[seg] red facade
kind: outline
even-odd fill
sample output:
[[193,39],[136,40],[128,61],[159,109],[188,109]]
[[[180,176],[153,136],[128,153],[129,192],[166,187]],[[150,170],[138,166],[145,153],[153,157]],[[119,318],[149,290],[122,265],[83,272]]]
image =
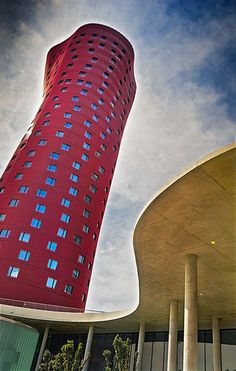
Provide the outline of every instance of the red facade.
[[50,50],[47,57],[44,84],[44,100],[39,110],[3,174],[0,185],[0,297],[10,299],[84,309],[93,265],[97,242],[126,121],[134,99],[136,88],[133,69],[134,53],[131,45],[125,37],[115,30],[105,26],[96,24],[89,24],[81,27],[70,37]]
[[128,40],[118,32],[106,26],[95,24],[88,24],[80,28],[69,38],[49,51],[45,71],[43,103],[3,174],[0,185],[0,297],[15,300],[77,308],[83,310],[85,306],[98,238],[126,121],[134,99],[136,87],[133,68],[134,54],[132,47]]

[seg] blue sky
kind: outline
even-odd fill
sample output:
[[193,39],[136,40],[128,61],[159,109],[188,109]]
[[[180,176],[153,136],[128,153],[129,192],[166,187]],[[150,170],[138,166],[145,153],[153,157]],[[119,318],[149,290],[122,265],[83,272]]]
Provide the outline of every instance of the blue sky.
[[100,237],[87,309],[109,310],[126,308],[137,302],[137,274],[133,255],[132,236],[133,228],[142,209],[152,196],[156,193],[178,173],[210,152],[223,145],[233,141],[235,137],[236,117],[235,105],[236,85],[235,75],[236,33],[236,6],[234,1],[188,1],[148,0],[144,2],[137,0],[122,1],[82,0],[27,0],[10,1],[2,0],[0,4],[0,41],[1,45],[0,68],[0,81],[1,85],[0,98],[0,149],[1,153],[0,166],[2,172],[41,103],[43,74],[46,54],[50,47],[62,41],[69,36],[84,23],[92,22],[103,23],[120,31],[131,41],[136,54],[135,67],[138,90],[134,105],[127,123]]

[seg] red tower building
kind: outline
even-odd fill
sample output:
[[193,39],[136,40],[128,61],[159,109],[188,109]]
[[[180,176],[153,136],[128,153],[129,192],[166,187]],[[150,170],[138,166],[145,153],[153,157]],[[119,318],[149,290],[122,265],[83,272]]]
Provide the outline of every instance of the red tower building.
[[136,88],[133,69],[134,55],[133,48],[127,39],[114,29],[98,24],[89,24],[81,27],[70,37],[50,50],[47,57],[44,84],[44,97],[43,102],[35,118],[20,143],[1,178],[0,189],[0,295],[1,299],[15,300],[77,308],[83,310],[85,306],[97,242],[126,121],[134,99]]

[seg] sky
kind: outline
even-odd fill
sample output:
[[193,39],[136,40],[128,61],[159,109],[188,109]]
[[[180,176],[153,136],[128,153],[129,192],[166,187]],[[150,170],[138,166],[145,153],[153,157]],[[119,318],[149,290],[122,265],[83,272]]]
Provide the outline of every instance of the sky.
[[115,1],[97,0],[0,0],[0,11],[0,171],[2,173],[41,104],[44,67],[47,53],[51,47],[67,38],[78,28],[86,23],[101,23],[115,28],[129,39],[135,49],[135,73],[137,85],[137,92],[134,104],[127,122],[99,240],[87,305],[87,309],[105,311],[125,309],[135,305],[138,300],[138,282],[132,242],[133,230],[141,211],[151,198],[173,178],[202,157],[222,146],[235,140],[236,124],[236,5],[235,1],[191,0],[121,0]]

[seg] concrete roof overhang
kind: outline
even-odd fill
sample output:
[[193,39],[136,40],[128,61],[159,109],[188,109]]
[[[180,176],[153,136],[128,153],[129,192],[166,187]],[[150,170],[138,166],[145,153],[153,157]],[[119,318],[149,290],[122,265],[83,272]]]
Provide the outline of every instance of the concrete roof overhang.
[[179,301],[179,329],[183,329],[184,273],[184,260],[186,254],[196,254],[198,258],[198,315],[199,328],[211,328],[211,320],[213,316],[221,318],[221,328],[236,328],[236,211],[235,207],[236,195],[236,174],[235,170],[236,147],[235,143],[224,147],[202,159],[184,173],[176,177],[171,183],[155,196],[153,200],[146,206],[137,223],[134,232],[134,246],[139,278],[140,300],[138,308],[121,312],[105,313],[72,313],[44,311],[1,305],[1,314],[9,317],[16,318],[28,324],[42,328],[47,324],[51,329],[61,332],[83,332],[87,330],[90,323],[94,323],[96,327],[96,332],[120,332],[137,331],[140,321],[146,322],[148,331],[168,330],[169,302],[174,299]]

